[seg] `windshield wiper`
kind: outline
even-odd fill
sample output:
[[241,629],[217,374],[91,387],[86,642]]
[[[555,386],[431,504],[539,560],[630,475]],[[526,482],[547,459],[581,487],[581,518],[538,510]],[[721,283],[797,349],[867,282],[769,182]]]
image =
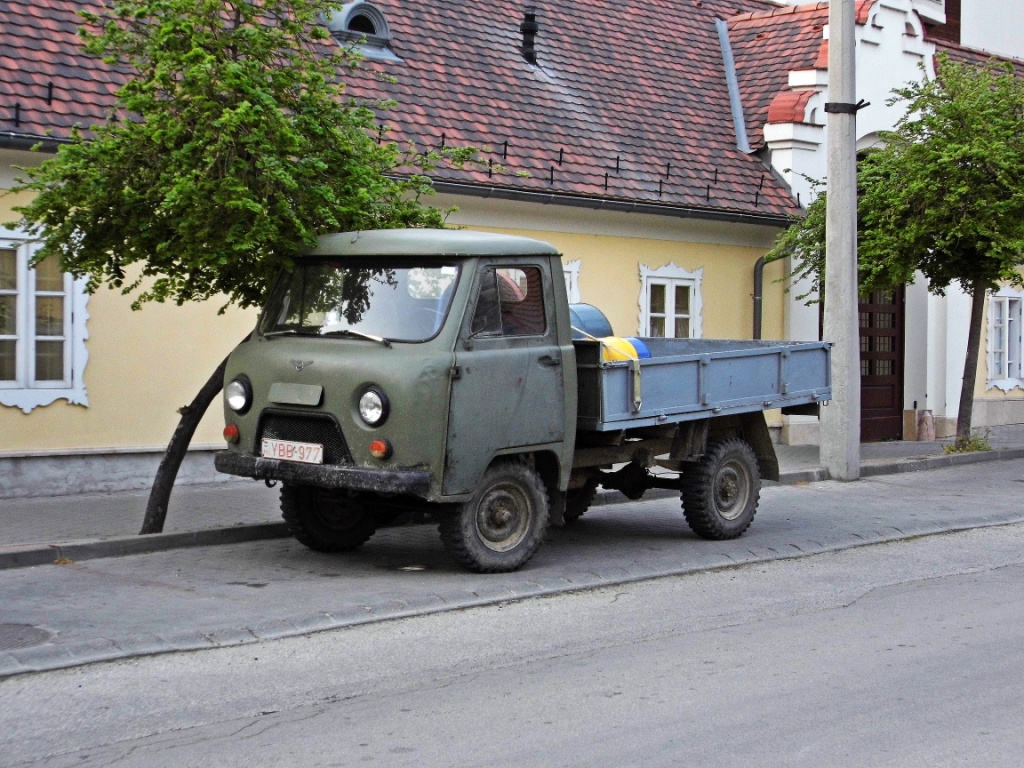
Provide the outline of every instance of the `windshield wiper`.
[[305,336],[315,336],[315,333],[311,333],[303,332],[297,329],[285,329],[281,330],[264,332],[261,336],[268,338],[290,335]]
[[322,332],[318,335],[325,337],[333,336],[354,337],[372,341],[381,344],[389,349],[392,345],[390,340],[385,338],[349,329],[339,329],[331,331]]

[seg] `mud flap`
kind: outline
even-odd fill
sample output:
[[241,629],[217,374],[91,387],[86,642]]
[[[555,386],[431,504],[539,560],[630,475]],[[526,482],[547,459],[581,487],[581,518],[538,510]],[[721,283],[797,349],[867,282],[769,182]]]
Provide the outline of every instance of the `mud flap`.
[[743,439],[752,447],[757,458],[761,478],[765,480],[778,481],[780,476],[780,471],[777,457],[763,412],[743,414],[742,419]]

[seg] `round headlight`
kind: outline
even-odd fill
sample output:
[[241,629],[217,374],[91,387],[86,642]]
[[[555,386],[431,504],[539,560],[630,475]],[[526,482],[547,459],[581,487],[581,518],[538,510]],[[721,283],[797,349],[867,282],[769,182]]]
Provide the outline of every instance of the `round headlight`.
[[246,378],[240,377],[234,379],[225,386],[224,394],[226,402],[229,408],[239,414],[244,414],[250,408],[252,401],[252,392],[250,383]]
[[368,389],[360,398],[358,406],[361,418],[370,426],[378,426],[384,422],[388,415],[389,406],[387,398],[384,393],[376,389]]

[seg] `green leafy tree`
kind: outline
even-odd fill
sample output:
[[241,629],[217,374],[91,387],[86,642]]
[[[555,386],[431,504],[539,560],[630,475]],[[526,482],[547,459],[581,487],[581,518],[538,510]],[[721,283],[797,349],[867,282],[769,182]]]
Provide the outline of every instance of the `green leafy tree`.
[[[375,228],[443,226],[443,212],[421,204],[421,196],[431,191],[427,174],[441,155],[417,155],[381,138],[374,110],[346,96],[340,77],[358,65],[358,55],[330,40],[321,15],[339,7],[329,0],[110,0],[96,12],[82,12],[85,52],[102,59],[124,79],[108,122],[73,132],[72,141],[37,168],[28,170],[18,190],[36,193],[32,202],[16,210],[24,219],[19,223],[43,241],[37,258],[58,257],[63,270],[87,278],[90,292],[105,284],[132,296],[135,310],[148,301],[200,301],[219,296],[244,308],[261,304],[275,275],[293,266],[293,258],[323,232]],[[221,387],[223,363],[183,413],[155,481],[142,532],[161,531],[174,478],[199,420]],[[470,159],[472,149],[448,150],[446,159],[457,163]]]
[[[881,133],[881,146],[865,154],[858,167],[859,286],[863,294],[912,282],[920,270],[932,292],[941,296],[954,282],[973,298],[957,425],[957,441],[970,439],[974,390],[983,326],[986,293],[1005,282],[1024,286],[1021,269],[1024,264],[1024,82],[1009,64],[990,63],[980,65],[958,62],[938,56],[936,77],[896,89],[890,104],[905,102],[907,111],[891,132]],[[821,193],[809,207],[806,217],[782,234],[767,258],[794,257],[794,277],[809,279],[813,293],[820,293],[825,257],[825,195]]]

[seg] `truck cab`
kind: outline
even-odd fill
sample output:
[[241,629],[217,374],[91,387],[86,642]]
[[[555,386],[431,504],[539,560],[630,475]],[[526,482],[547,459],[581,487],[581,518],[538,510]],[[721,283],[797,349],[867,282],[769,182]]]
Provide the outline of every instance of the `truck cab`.
[[[297,538],[315,549],[334,551],[358,546],[397,509],[435,505],[436,510],[466,502],[479,492],[482,476],[492,466],[529,464],[545,468],[536,496],[554,493],[568,484],[576,426],[575,354],[559,254],[550,244],[525,238],[452,230],[387,230],[329,235],[319,239],[273,287],[255,330],[230,356],[225,377],[225,434],[231,445],[215,459],[220,472],[282,482],[282,511]],[[535,524],[529,533],[539,542],[543,527]],[[489,534],[500,537],[503,526],[493,523]],[[504,509],[498,518],[516,515]]]

